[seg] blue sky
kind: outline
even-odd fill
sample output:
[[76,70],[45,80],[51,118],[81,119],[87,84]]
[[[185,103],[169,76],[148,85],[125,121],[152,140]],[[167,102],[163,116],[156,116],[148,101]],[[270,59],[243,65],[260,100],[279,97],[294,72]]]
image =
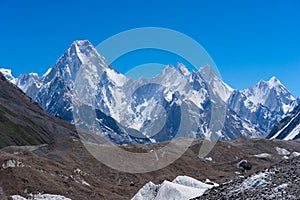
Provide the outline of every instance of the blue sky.
[[57,61],[75,39],[88,39],[95,45],[107,38],[122,31],[134,28],[152,26],[170,28],[181,32],[195,39],[206,49],[218,67],[225,82],[234,88],[241,89],[247,88],[262,79],[266,80],[274,76],[279,78],[295,96],[300,96],[300,1],[252,0],[222,1],[182,0],[164,1],[154,0],[148,1],[138,0],[124,1],[120,0],[100,1],[68,1],[64,0],[58,1],[28,1],[24,0],[16,1],[0,1],[0,23],[1,29],[0,67],[12,68],[15,77],[22,73],[36,72],[41,75]]

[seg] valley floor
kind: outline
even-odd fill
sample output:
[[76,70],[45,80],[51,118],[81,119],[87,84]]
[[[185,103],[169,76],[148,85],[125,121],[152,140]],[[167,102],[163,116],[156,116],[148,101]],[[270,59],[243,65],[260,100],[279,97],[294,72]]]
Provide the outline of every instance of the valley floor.
[[[0,150],[0,199],[6,199],[14,195],[19,195],[25,197],[29,197],[33,194],[54,194],[63,196],[72,199],[130,199],[147,183],[151,181],[155,184],[159,184],[166,180],[172,181],[178,176],[188,176],[204,182],[207,178],[216,183],[221,184],[236,178],[239,171],[235,165],[242,159],[247,159],[253,166],[252,170],[247,172],[246,176],[250,175],[268,168],[280,162],[283,163],[287,162],[287,166],[293,166],[292,160],[282,161],[285,157],[284,150],[291,152],[295,151],[300,152],[300,141],[285,141],[273,140],[240,138],[232,141],[218,141],[214,148],[206,158],[202,159],[198,157],[199,150],[203,141],[199,139],[195,140],[183,156],[167,167],[157,171],[141,174],[132,174],[118,171],[110,168],[101,163],[91,156],[84,147],[79,139],[75,137],[69,137],[56,142],[50,145],[20,147],[14,146],[6,147]],[[166,143],[161,143],[150,145],[127,145],[126,150],[134,152],[148,152],[154,149],[163,147]],[[299,171],[296,164],[295,171],[292,175],[299,176]]]

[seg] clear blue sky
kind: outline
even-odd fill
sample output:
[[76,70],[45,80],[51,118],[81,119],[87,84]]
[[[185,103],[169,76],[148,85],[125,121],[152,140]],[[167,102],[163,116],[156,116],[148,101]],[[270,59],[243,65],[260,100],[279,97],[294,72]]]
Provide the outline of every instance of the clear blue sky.
[[271,0],[239,0],[235,1],[229,0],[224,1],[178,0],[167,1],[159,0],[140,0],[80,1],[46,1],[10,0],[0,2],[0,23],[1,29],[0,67],[12,68],[15,77],[22,73],[36,72],[41,75],[57,61],[75,39],[87,39],[96,45],[108,37],[125,30],[139,27],[152,26],[170,28],[186,34],[198,41],[209,53],[217,65],[225,82],[235,88],[242,89],[249,87],[261,79],[268,79],[273,76],[277,76],[295,96],[300,96],[300,0],[281,1]]

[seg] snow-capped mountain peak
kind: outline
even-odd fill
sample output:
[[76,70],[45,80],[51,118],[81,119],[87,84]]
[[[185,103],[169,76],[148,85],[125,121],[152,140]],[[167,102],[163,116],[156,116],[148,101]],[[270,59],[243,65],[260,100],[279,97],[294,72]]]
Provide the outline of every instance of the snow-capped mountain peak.
[[292,95],[286,88],[276,77],[272,77],[269,81],[262,80],[253,86],[249,88],[242,91],[238,91],[233,94],[230,99],[229,103],[229,107],[241,116],[243,116],[247,119],[254,125],[258,126],[263,133],[268,134],[272,127],[277,123],[287,114],[298,104],[296,100]]
[[74,46],[72,45],[80,47],[81,46],[94,46],[87,40],[75,40],[72,44],[71,46]]
[[[104,57],[98,53],[98,52],[92,44],[87,40],[77,40],[73,42],[68,50],[68,52],[72,53],[72,54],[74,53],[73,49],[75,48],[77,56],[79,56],[84,63],[89,61],[93,62],[94,59],[98,59],[104,64],[108,66],[108,64]],[[87,60],[86,57],[88,56],[91,60]]]
[[277,79],[274,75],[268,82],[267,80],[267,84],[268,84],[270,88],[275,88],[276,87],[283,86],[283,84],[279,81],[281,80]]
[[[257,84],[250,88],[256,88],[261,89],[270,90],[274,89],[277,93],[278,94],[282,93],[285,94],[289,94],[291,95],[289,91],[287,89],[282,83],[279,79],[274,76],[267,81],[261,80],[257,83]],[[296,100],[294,99],[296,98],[292,97],[293,100]]]
[[[287,89],[281,82],[279,79],[274,76],[267,81],[262,80],[254,86],[252,88],[258,88],[260,91],[261,89],[265,90],[263,91],[268,93],[271,89],[272,90],[277,94],[275,95],[287,95],[289,96],[291,100],[295,100],[295,99]],[[264,98],[260,98],[261,101]],[[254,100],[255,99],[252,99],[256,102],[258,102]],[[263,102],[259,102],[257,103],[261,103]],[[251,90],[251,88],[249,89]]]
[[16,80],[14,76],[12,75],[12,71],[10,69],[0,68],[0,72],[4,75],[5,78],[11,82],[11,83],[16,84]]
[[296,99],[293,96],[286,88],[276,77],[272,77],[269,81],[261,81],[252,87],[243,91],[247,98],[256,105],[262,104],[260,105],[270,108],[271,111],[276,111],[282,114],[285,114],[291,111],[293,108],[291,107]]
[[77,40],[72,43],[68,49],[58,60],[55,65],[51,68],[43,75],[42,80],[44,84],[48,83],[56,77],[61,77],[68,85],[68,86],[72,88],[78,72],[83,64],[84,65],[95,66],[99,70],[104,70],[110,68],[104,57],[102,57],[88,40]]
[[183,63],[178,63],[177,66],[178,71],[185,76],[189,76],[191,74],[189,70],[187,68]]
[[67,52],[68,55],[69,53],[69,56],[75,56],[75,55],[79,57],[83,62],[87,61],[86,58],[87,56],[91,56],[91,54],[96,54],[97,56],[103,58],[98,53],[91,43],[87,40],[77,40],[73,42]]

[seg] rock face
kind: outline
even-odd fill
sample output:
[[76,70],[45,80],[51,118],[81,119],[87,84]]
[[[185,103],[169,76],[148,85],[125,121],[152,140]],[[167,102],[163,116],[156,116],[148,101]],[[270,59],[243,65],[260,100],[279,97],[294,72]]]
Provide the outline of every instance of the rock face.
[[[74,124],[80,124],[80,126],[107,138],[116,143],[149,142],[160,142],[172,139],[176,137],[185,137],[219,139],[232,139],[243,136],[250,137],[265,137],[276,123],[285,115],[297,105],[297,101],[279,81],[274,77],[267,81],[261,81],[254,86],[243,91],[234,90],[222,81],[217,76],[209,66],[203,67],[197,72],[191,72],[181,63],[176,67],[168,66],[154,78],[146,79],[132,80],[114,70],[98,52],[88,40],[74,42],[63,56],[59,58],[55,65],[51,68],[40,78],[35,74],[21,75],[18,79],[13,78],[10,71],[6,70],[7,77],[35,101],[39,103],[46,112],[64,119]],[[103,121],[102,117],[113,123],[104,125],[97,123],[90,124],[77,119],[79,114],[75,111],[82,106],[88,106],[102,115],[93,117],[92,121]],[[181,124],[185,118],[189,130],[181,131],[190,133],[187,135],[180,135]],[[139,140],[134,136],[139,136]],[[218,113],[214,114],[217,109]]]
[[57,139],[72,135],[76,135],[75,127],[66,122],[47,113],[35,102],[17,87],[13,84],[7,81],[5,77],[0,72],[0,148],[10,145],[35,145],[39,144],[50,143]]
[[279,139],[288,140],[299,139],[300,137],[300,106],[297,106],[290,114],[283,119],[275,126],[267,137],[267,138],[274,139]]
[[197,199],[250,199],[248,200],[255,199],[292,199],[290,200],[298,199],[300,195],[300,180],[299,176],[300,172],[300,157],[284,160],[270,168],[264,171],[255,174],[246,178],[240,178],[228,183],[223,184],[218,187],[212,189],[206,193],[202,196],[194,199]]

